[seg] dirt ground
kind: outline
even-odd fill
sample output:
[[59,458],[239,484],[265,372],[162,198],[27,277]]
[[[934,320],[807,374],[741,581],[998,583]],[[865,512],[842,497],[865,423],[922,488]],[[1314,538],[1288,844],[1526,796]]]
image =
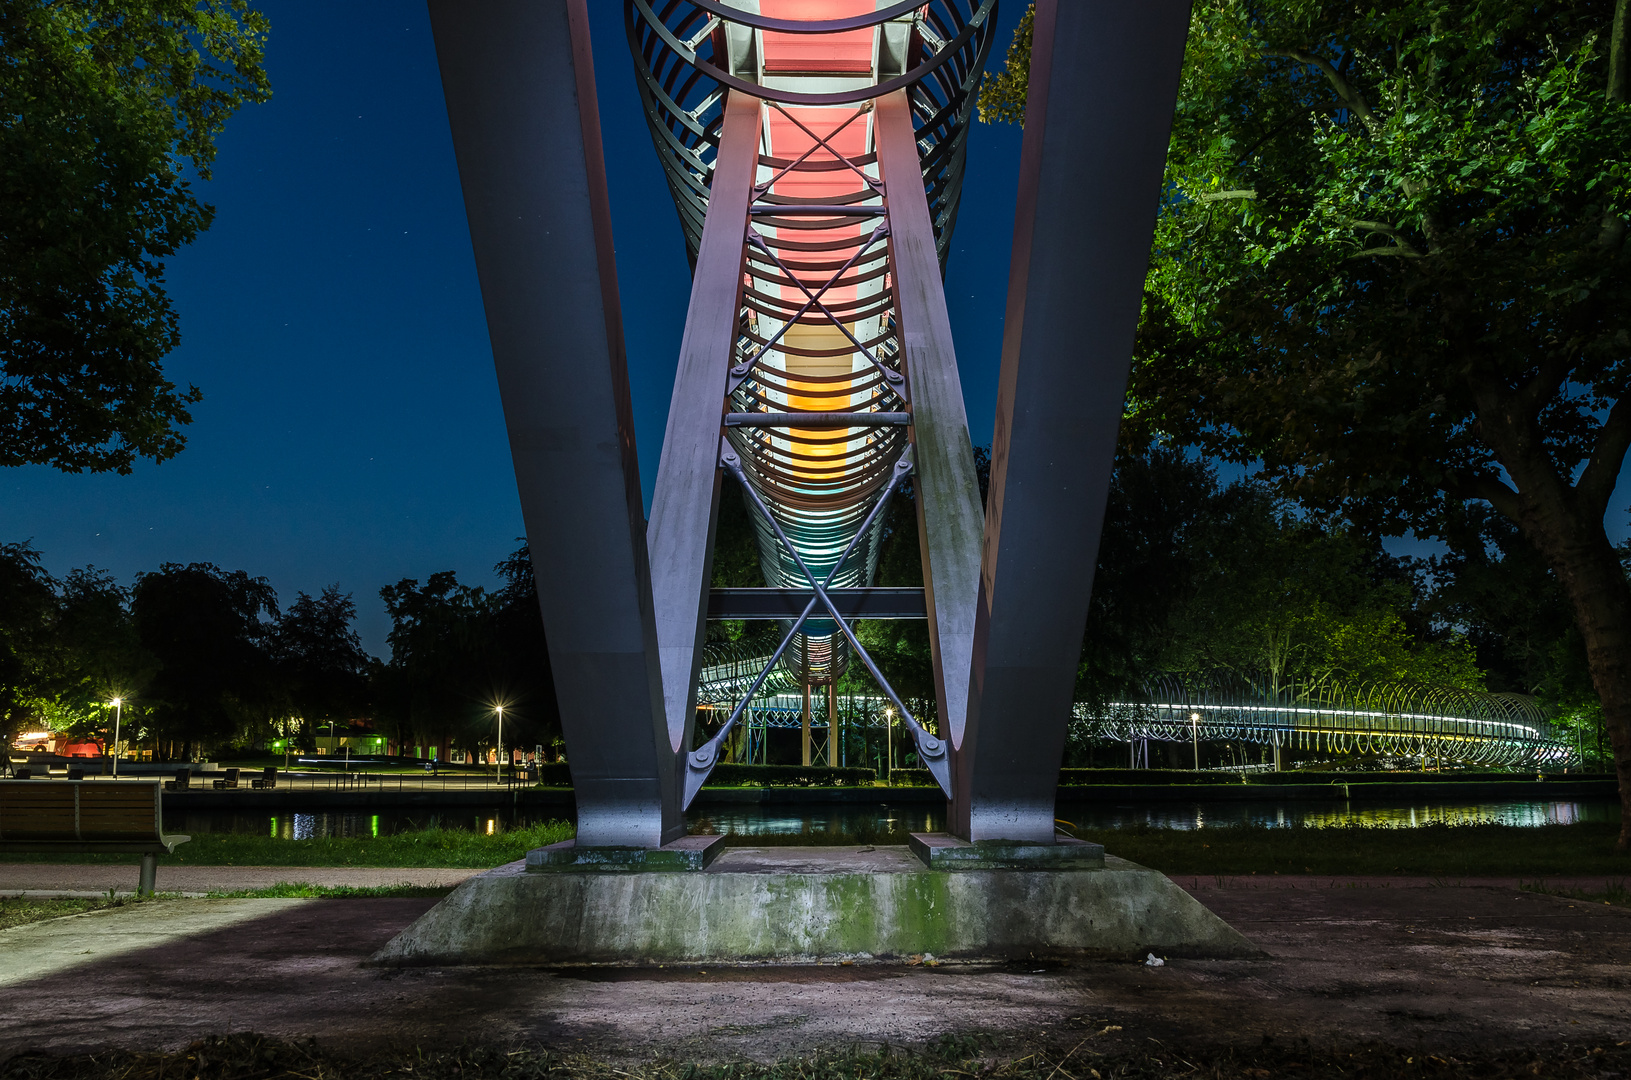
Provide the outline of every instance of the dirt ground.
[[[394,970],[364,967],[365,958],[434,902],[423,898],[267,901],[237,921],[104,958],[94,954],[101,913],[77,917],[86,948],[64,958],[60,969],[7,982],[0,1011],[0,1059],[28,1050],[64,1054],[103,1048],[174,1049],[208,1034],[249,1030],[365,1051],[484,1043],[552,1047],[612,1056],[771,1060],[796,1053],[885,1043],[912,1047],[943,1036],[983,1031],[1051,1038],[1091,1031],[1098,1053],[1161,1042],[1200,1046],[1260,1044],[1264,1038],[1458,1050],[1631,1041],[1631,910],[1496,887],[1263,887],[1241,880],[1195,884],[1197,897],[1266,950],[1267,959],[1223,961],[1171,959],[1160,968],[1118,961],[989,965],[549,970],[521,966]],[[26,927],[0,934],[0,968],[7,950],[31,930]]]

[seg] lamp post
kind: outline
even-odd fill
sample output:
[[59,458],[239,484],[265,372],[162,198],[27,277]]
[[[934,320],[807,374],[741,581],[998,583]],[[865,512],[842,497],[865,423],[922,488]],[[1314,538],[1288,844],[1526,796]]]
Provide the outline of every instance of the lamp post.
[[1199,772],[1198,739],[1198,722],[1200,718],[1199,712],[1192,712],[1190,716],[1192,727],[1192,746],[1194,754],[1194,769]]
[[112,775],[116,778],[118,774],[118,766],[119,758],[118,749],[120,738],[120,730],[122,719],[122,697],[114,697],[110,704],[116,709],[116,721],[113,745],[113,756]]
[[496,765],[498,782],[502,782],[503,749],[502,736],[503,714],[504,706],[500,704],[495,707],[498,723],[497,744],[497,760]]
[[894,726],[894,715],[892,706],[885,708],[886,718],[886,743],[888,751],[888,770],[891,776],[895,768],[895,751],[893,734]]

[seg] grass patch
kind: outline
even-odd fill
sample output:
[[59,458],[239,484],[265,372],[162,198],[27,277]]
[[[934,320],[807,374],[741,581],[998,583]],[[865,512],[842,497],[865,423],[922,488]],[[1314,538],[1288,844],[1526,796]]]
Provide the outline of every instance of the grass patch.
[[[1631,1050],[1610,1040],[1519,1049],[1462,1049],[1450,1053],[1362,1044],[1339,1047],[1266,1043],[1260,1046],[1213,1048],[1172,1047],[1150,1040],[1100,1052],[1082,1044],[1103,1044],[1092,1031],[1075,1033],[1067,1044],[1028,1042],[1014,1037],[956,1036],[937,1040],[920,1053],[891,1048],[820,1053],[772,1062],[703,1062],[674,1059],[607,1061],[588,1054],[469,1045],[453,1052],[412,1050],[363,1056],[338,1053],[310,1041],[294,1044],[247,1035],[201,1040],[182,1050],[163,1052],[118,1051],[59,1057],[26,1051],[0,1064],[3,1080],[158,1080],[164,1076],[216,1080],[946,1080],[952,1078],[1028,1080],[1151,1080],[1190,1076],[1203,1080],[1292,1077],[1302,1080],[1375,1080],[1398,1077],[1480,1080],[1571,1080],[1622,1076],[1631,1062]],[[1098,1035],[1121,1030],[1109,1024]]]
[[1631,870],[1631,857],[1614,849],[1620,827],[1614,823],[1581,823],[1527,827],[1480,823],[1396,827],[1359,825],[1274,827],[1246,825],[1190,830],[1137,826],[1111,830],[1079,829],[1080,837],[1104,844],[1109,853],[1169,874],[1284,874],[1561,877],[1565,876],[1624,875]]
[[131,897],[59,898],[0,897],[0,931],[36,922],[95,911],[129,906],[143,902]]
[[[523,858],[527,851],[573,837],[575,828],[567,821],[555,821],[489,834],[453,829],[425,829],[377,837],[289,840],[256,834],[203,832],[162,860],[165,866],[241,866],[490,868]],[[31,853],[4,855],[4,861],[60,863],[135,863],[135,855]]]
[[1526,890],[1571,899],[1579,900],[1595,904],[1599,903],[1612,906],[1631,907],[1631,887],[1625,879],[1608,880],[1605,890],[1597,891],[1554,887],[1542,880],[1521,883],[1521,887]]

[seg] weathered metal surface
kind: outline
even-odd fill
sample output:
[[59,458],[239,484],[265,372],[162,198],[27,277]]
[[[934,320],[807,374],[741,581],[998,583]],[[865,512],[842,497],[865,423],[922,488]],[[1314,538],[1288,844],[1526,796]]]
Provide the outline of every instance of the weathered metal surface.
[[669,741],[675,754],[689,750],[695,711],[695,685],[705,627],[705,601],[710,579],[720,485],[718,461],[726,377],[735,351],[744,255],[742,222],[751,198],[757,164],[761,105],[757,98],[732,92],[727,101],[706,221],[694,272],[692,290],[647,532]]
[[920,166],[910,104],[904,91],[880,98],[873,107],[877,151],[886,184],[891,259],[907,376],[912,404],[912,440],[917,473],[916,504],[940,732],[956,746],[965,724],[979,574],[979,546],[983,512],[956,357],[927,200],[916,179]]
[[1053,783],[1060,763],[1096,559],[1189,17],[1189,0],[1153,0],[1135,5],[1106,0],[1038,0],[1036,14],[976,624],[968,722],[955,755],[957,771],[949,830],[967,839],[1053,840]]
[[430,0],[430,14],[524,519],[533,560],[563,729],[577,794],[580,843],[655,847],[684,833],[675,787],[677,769],[666,726],[641,496],[585,0]]

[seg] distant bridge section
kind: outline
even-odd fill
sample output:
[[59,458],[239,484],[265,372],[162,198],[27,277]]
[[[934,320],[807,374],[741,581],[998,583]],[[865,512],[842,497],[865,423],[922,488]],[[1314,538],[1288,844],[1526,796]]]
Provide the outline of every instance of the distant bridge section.
[[1509,767],[1557,768],[1577,763],[1576,749],[1548,722],[1533,697],[1403,682],[1344,683],[1332,680],[1271,690],[1247,680],[1224,679],[1196,682],[1175,676],[1153,680],[1144,702],[1113,702],[1100,709],[1078,703],[1074,710],[1078,732],[1093,737],[1130,742],[1233,741],[1273,746],[1278,754],[1284,751],[1359,753]]

